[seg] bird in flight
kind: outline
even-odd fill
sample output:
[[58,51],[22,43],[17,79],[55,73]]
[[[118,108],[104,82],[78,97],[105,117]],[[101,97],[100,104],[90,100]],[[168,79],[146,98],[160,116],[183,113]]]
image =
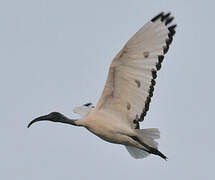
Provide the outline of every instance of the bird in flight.
[[156,82],[157,72],[161,67],[164,56],[167,52],[172,41],[175,33],[176,24],[172,24],[173,18],[170,13],[161,12],[147,23],[137,32],[129,40],[111,62],[106,83],[101,96],[95,107],[90,103],[85,104],[82,106],[74,108],[72,111],[81,115],[81,119],[71,119],[58,112],[52,112],[47,115],[41,116],[31,121],[28,126],[29,127],[34,123],[40,121],[48,121],[64,123],[76,126],[84,127],[102,139],[109,142],[124,145],[132,157],[137,158],[135,159],[143,158],[151,154],[157,155],[166,160],[168,160],[166,156],[158,150],[158,144],[155,139],[160,138],[160,131],[156,128],[140,129],[139,123],[143,121],[148,111]]

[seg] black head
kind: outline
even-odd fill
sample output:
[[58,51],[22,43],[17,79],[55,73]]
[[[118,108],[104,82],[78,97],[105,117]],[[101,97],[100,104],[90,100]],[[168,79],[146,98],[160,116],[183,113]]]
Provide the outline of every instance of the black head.
[[65,117],[60,113],[58,112],[52,112],[47,115],[49,119],[53,120],[51,121],[56,121],[57,122],[63,118]]
[[28,124],[28,128],[34,123],[40,121],[45,121],[60,122],[64,122],[64,119],[67,118],[60,113],[58,112],[52,112],[47,115],[41,116],[37,118],[36,118],[33,120]]

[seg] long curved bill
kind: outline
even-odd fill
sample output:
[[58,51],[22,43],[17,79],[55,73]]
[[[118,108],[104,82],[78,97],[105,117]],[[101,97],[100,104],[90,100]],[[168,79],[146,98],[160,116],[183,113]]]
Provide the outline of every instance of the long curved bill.
[[29,128],[33,123],[40,121],[49,121],[49,119],[48,115],[44,115],[46,116],[41,116],[32,120],[28,125],[27,127]]

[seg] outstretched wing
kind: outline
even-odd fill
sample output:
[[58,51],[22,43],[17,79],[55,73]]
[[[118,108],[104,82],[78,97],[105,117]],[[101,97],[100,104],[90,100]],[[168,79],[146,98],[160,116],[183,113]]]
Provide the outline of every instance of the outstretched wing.
[[96,106],[96,110],[108,110],[114,112],[119,113],[130,123],[132,127],[139,128],[139,121],[143,121],[146,114],[149,109],[149,105],[151,101],[153,94],[155,84],[155,80],[157,76],[157,72],[161,67],[161,63],[164,58],[164,54],[166,54],[172,41],[175,30],[176,25],[171,25],[171,23],[174,18],[170,16],[170,13],[165,14],[162,12],[145,25],[127,42],[123,48],[117,55],[113,60],[110,66],[108,76],[102,95],[99,100]]
[[78,106],[73,109],[73,112],[80,115],[82,117],[83,117],[89,113],[94,107],[92,103],[87,103],[81,106]]

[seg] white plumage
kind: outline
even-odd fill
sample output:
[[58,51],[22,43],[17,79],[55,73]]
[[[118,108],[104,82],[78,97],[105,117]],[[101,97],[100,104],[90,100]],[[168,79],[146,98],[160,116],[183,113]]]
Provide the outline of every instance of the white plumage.
[[159,130],[154,128],[148,129],[140,129],[139,122],[143,121],[149,107],[153,94],[157,72],[161,67],[161,62],[163,61],[164,55],[168,50],[175,32],[176,25],[170,25],[173,19],[170,15],[170,13],[165,14],[162,12],[142,27],[124,46],[112,61],[110,67],[104,90],[95,108],[89,103],[82,106],[74,108],[73,112],[80,114],[82,118],[78,120],[72,120],[61,114],[56,112],[34,119],[29,125],[37,121],[48,120],[56,122],[61,122],[78,126],[83,126],[96,135],[109,142],[125,145],[126,148],[133,158],[143,158],[150,154],[158,155],[163,158],[168,159],[158,149],[158,143],[154,140],[159,138],[160,136]]
[[73,109],[73,112],[80,115],[82,117],[83,117],[89,113],[92,108],[93,108],[95,107],[91,104],[93,103],[88,103],[81,106],[78,106]]

